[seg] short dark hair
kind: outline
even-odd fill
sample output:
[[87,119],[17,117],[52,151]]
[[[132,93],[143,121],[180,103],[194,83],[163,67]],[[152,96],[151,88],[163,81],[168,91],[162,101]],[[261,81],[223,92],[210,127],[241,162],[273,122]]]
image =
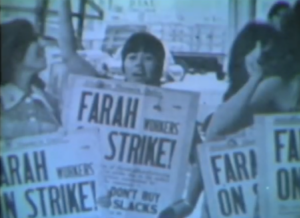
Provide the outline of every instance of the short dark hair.
[[275,3],[274,3],[270,9],[268,13],[268,17],[270,20],[273,16],[277,15],[280,10],[285,9],[290,9],[291,7],[289,3],[285,1],[279,1]]
[[[28,20],[22,19],[16,19],[11,21],[1,24],[1,85],[4,85],[8,83],[12,82],[13,73],[14,69],[15,62],[21,60],[24,56],[30,44],[38,39],[37,35],[32,24]],[[39,77],[35,76],[32,81],[36,85],[42,88],[45,85]]]
[[128,54],[133,52],[137,52],[141,50],[148,52],[152,54],[156,57],[158,64],[157,74],[155,75],[158,80],[160,79],[163,73],[163,70],[165,58],[165,50],[162,42],[158,38],[151,34],[147,32],[139,32],[132,35],[131,35],[125,43],[121,53],[122,59],[123,71],[124,69],[124,63],[125,59]]

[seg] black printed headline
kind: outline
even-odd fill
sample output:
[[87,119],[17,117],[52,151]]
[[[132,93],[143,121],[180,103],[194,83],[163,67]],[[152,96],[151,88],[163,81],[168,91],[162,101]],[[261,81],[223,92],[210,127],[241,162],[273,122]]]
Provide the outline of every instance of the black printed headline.
[[[0,160],[1,162],[1,197],[0,201],[1,205],[1,217],[10,218],[19,218],[24,217],[31,218],[52,217],[64,215],[84,213],[96,210],[95,197],[95,181],[87,176],[95,174],[91,163],[81,164],[79,165],[63,167],[56,169],[57,177],[65,181],[61,183],[50,178],[49,173],[47,154],[43,149],[30,152],[26,152],[22,154],[18,154],[2,155]],[[28,209],[28,214],[18,206],[24,206],[25,204]],[[76,182],[77,178],[86,178]],[[65,183],[68,178],[69,183]],[[20,187],[26,187],[21,190]]]
[[[77,121],[85,123],[98,124],[127,129],[131,130],[131,132],[125,131],[112,131],[107,135],[110,149],[110,153],[105,155],[106,160],[111,161],[117,160],[116,161],[139,165],[170,169],[172,166],[172,161],[175,149],[176,149],[177,141],[174,137],[168,137],[168,135],[179,135],[179,124],[174,122],[149,119],[145,119],[143,124],[144,130],[152,134],[140,134],[132,133],[133,129],[137,129],[137,121],[140,117],[140,112],[144,106],[140,102],[140,98],[136,97],[121,95],[115,95],[107,93],[99,93],[96,89],[94,92],[90,91],[82,91],[80,98],[77,117]],[[154,136],[155,132],[165,134],[162,136]]]

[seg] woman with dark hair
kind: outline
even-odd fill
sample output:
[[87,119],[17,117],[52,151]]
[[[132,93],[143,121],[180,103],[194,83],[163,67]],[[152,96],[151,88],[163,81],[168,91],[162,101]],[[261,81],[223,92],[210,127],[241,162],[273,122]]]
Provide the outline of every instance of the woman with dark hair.
[[20,19],[1,24],[1,78],[1,138],[11,138],[46,133],[56,131],[60,125],[59,118],[55,106],[55,99],[43,91],[44,85],[43,81],[38,77],[39,72],[46,68],[46,61],[44,47],[45,40],[41,38],[35,33],[34,28],[31,23],[25,20]]
[[261,42],[262,46],[266,48],[271,45],[275,45],[282,36],[282,30],[286,25],[287,16],[291,10],[289,3],[283,1],[279,1],[272,5],[268,13],[268,23],[251,22],[246,25],[238,34],[234,41],[230,51],[229,60],[228,71],[230,83],[229,88],[224,96],[224,100],[226,101],[242,87],[243,87],[249,78],[249,73],[246,68],[245,63],[245,58],[254,48],[257,41]]
[[[162,75],[165,56],[164,46],[161,41],[151,34],[144,32],[140,32],[134,34],[126,41],[122,51],[122,66],[126,81],[158,86],[160,85],[160,80]],[[59,29],[59,36],[58,40],[62,56],[69,72],[73,74],[78,74],[99,77],[99,73],[84,59],[78,55],[77,51],[76,40],[72,23],[71,4],[70,0],[61,0],[59,10],[59,19],[60,24]]]
[[300,60],[299,51],[295,47],[295,41],[289,42],[283,38],[266,50],[262,48],[261,43],[257,41],[257,46],[252,53],[246,60],[246,66],[249,73],[247,81],[244,86],[231,96],[214,114],[207,130],[207,138],[211,139],[221,135],[230,134],[248,126],[252,125],[254,114],[265,113],[282,113],[286,112],[299,111],[300,97]]
[[[228,70],[229,74],[230,85],[228,90],[224,96],[224,104],[213,114],[206,121],[207,128],[206,133],[206,140],[210,140],[216,138],[221,135],[229,134],[237,131],[252,124],[252,117],[254,113],[266,112],[270,113],[292,111],[300,111],[300,69],[299,65],[300,61],[299,56],[294,53],[290,55],[294,42],[288,45],[283,35],[285,35],[285,25],[290,25],[290,23],[280,22],[280,28],[274,28],[272,21],[275,16],[286,18],[283,10],[290,10],[289,4],[282,2],[278,2],[272,7],[268,16],[270,24],[250,23],[243,28],[236,38],[232,46]],[[180,218],[188,216],[194,209],[203,186],[201,175],[197,175],[195,171],[188,190],[188,197],[179,201],[167,208],[160,214],[159,218]],[[203,210],[209,218],[209,212],[204,198]]]
[[129,82],[139,83],[156,86],[160,86],[160,80],[163,74],[163,70],[165,57],[165,52],[164,47],[161,41],[154,36],[149,33],[143,32],[133,33],[126,42],[122,50],[122,68],[125,75],[125,80]]

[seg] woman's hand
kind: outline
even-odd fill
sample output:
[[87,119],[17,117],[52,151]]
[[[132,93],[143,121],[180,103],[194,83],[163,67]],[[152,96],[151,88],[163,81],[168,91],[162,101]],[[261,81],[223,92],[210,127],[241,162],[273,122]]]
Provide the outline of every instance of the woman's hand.
[[256,44],[255,48],[245,57],[245,65],[250,77],[261,78],[263,74],[263,71],[261,66],[258,61],[261,55],[262,50],[262,46],[260,41],[259,40]]

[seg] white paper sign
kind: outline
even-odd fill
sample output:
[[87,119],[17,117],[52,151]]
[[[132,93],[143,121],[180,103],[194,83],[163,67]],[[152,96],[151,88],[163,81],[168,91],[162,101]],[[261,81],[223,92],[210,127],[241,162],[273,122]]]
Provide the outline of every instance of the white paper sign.
[[267,217],[278,218],[300,218],[300,113],[294,114],[283,114],[264,116],[257,116],[255,121],[257,136],[258,159],[259,191],[259,209],[261,218]]
[[122,217],[138,218],[145,217],[157,217],[160,211],[164,209],[176,200],[180,199],[183,191],[187,166],[197,112],[197,106],[199,95],[195,93],[167,90],[143,85],[75,76],[71,76],[69,82],[69,92],[64,114],[68,129],[81,128],[100,128],[101,163],[99,170],[100,196],[109,196],[111,203],[110,207],[102,210],[107,212],[103,218]]
[[1,160],[1,217],[6,218],[41,218],[45,217],[62,218],[96,218],[98,213],[97,209],[96,190],[97,149],[98,135],[96,131],[81,131],[62,137],[53,137],[53,134],[47,139],[46,135],[17,140],[10,143],[10,148],[7,143],[2,143]]

